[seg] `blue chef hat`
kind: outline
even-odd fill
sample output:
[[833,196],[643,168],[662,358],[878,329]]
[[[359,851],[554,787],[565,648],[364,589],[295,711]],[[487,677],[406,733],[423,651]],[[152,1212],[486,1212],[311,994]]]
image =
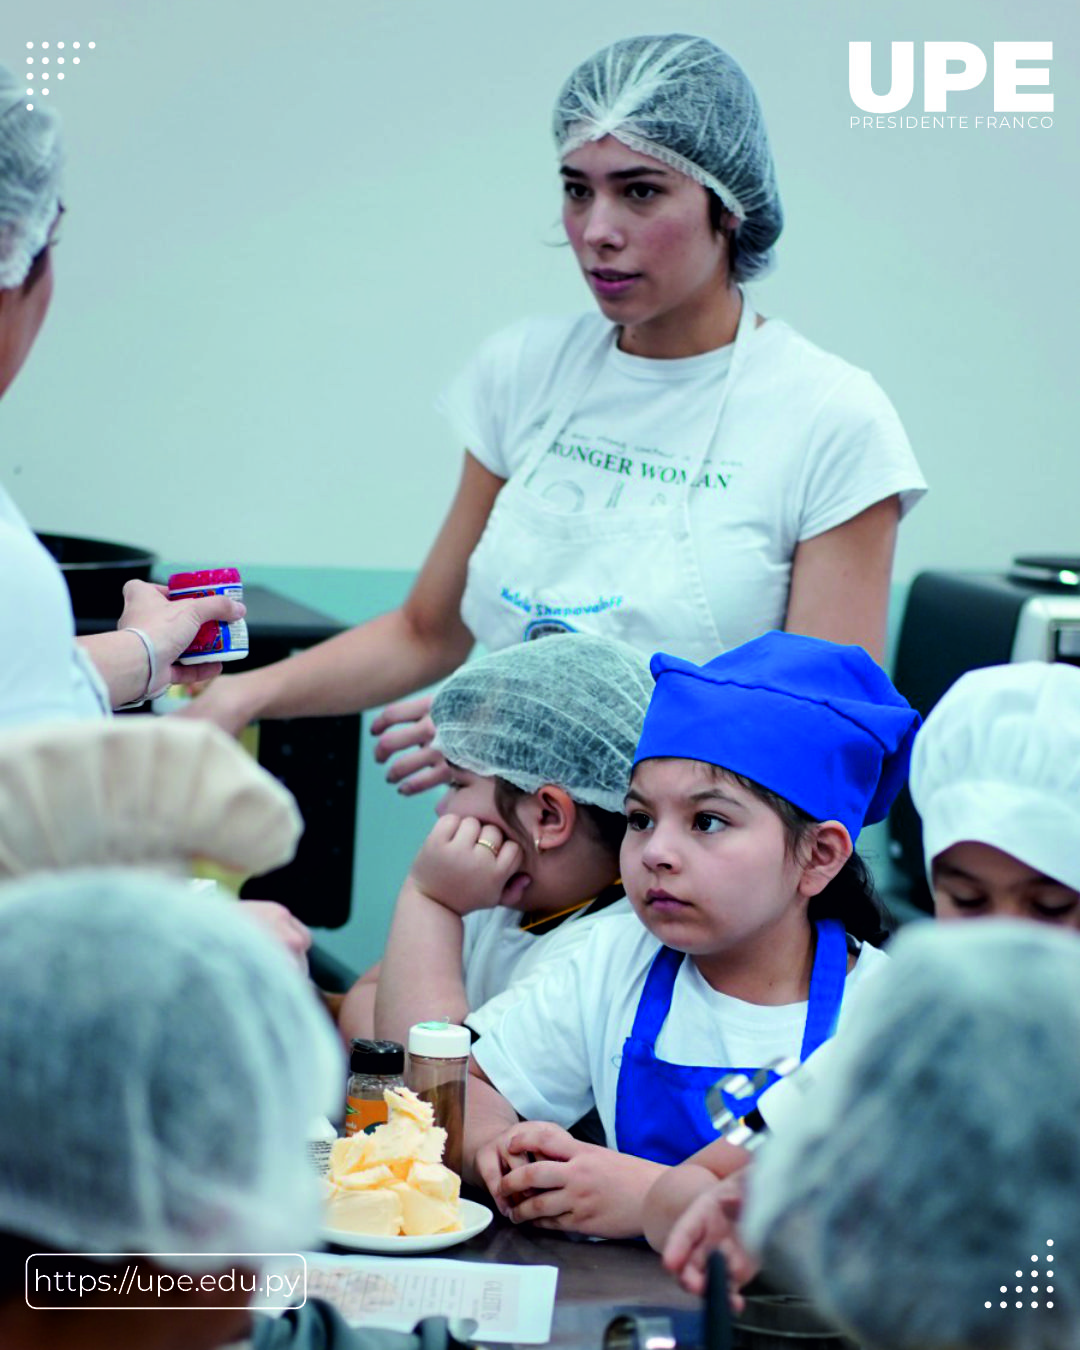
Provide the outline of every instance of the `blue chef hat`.
[[906,778],[912,741],[920,719],[877,664],[861,648],[783,632],[771,632],[720,655],[702,667],[659,652],[650,665],[656,681],[634,762],[657,757],[685,758],[709,763],[742,775],[785,798],[817,820],[834,819],[844,824],[854,842],[864,824],[882,820]]

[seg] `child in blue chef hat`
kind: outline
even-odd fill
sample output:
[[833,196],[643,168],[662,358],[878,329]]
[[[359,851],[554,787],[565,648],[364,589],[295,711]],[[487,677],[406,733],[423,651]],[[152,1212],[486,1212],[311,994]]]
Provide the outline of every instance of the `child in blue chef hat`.
[[[918,716],[863,649],[775,631],[698,666],[660,653],[651,662],[655,683],[626,798],[627,831],[621,854],[622,880],[636,914],[608,924],[483,1035],[475,1047],[467,1151],[474,1173],[486,1184],[504,1213],[550,1227],[613,1237],[642,1234],[642,1197],[661,1172],[717,1139],[703,1101],[707,1087],[729,1069],[750,1073],[780,1057],[805,1058],[834,1033],[853,986],[871,976],[886,958],[866,941],[880,930],[880,913],[854,844],[863,825],[882,819],[905,778]],[[608,1148],[578,1142],[566,1130],[595,1104],[604,1127]]]

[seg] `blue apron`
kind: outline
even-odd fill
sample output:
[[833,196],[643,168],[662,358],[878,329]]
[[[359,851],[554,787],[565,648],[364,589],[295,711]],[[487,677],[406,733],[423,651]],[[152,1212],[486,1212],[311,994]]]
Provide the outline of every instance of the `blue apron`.
[[[616,1142],[618,1150],[667,1165],[675,1165],[718,1138],[705,1105],[706,1091],[720,1076],[731,1071],[751,1075],[761,1066],[685,1066],[658,1060],[653,1046],[669,1012],[674,984],[685,954],[666,947],[659,951],[650,968],[630,1033],[623,1046],[616,1098]],[[800,1060],[804,1060],[833,1034],[843,998],[848,956],[846,936],[842,923],[828,918],[816,923],[817,938]],[[747,1114],[778,1076],[770,1073],[768,1083],[751,1097],[736,1100],[725,1095],[725,1102],[738,1117]]]

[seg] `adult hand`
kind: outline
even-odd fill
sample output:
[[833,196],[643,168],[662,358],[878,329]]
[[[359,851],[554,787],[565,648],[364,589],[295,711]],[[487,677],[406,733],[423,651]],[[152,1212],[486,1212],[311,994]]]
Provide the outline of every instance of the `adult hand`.
[[[387,705],[371,724],[371,733],[379,737],[375,749],[375,758],[378,763],[385,763],[395,755],[401,755],[386,772],[387,782],[399,784],[398,791],[403,795],[414,795],[449,782],[451,771],[443,755],[431,745],[435,732],[434,724],[429,714],[433,699],[429,694]],[[417,747],[410,754],[400,754],[411,747]]]
[[516,1125],[497,1141],[502,1175],[498,1183],[500,1207],[513,1222],[532,1222],[539,1227],[609,1238],[639,1237],[642,1233],[642,1204],[644,1196],[663,1169],[660,1164],[574,1139],[567,1131],[551,1123],[531,1121]]
[[[193,689],[194,696],[185,702],[175,715],[194,719],[211,721],[232,736],[237,736],[253,719],[249,701],[245,693],[246,680],[242,677],[220,675],[210,680],[204,673],[199,675],[196,681],[188,681],[197,685],[205,679],[205,687]],[[205,673],[206,666],[190,668]]]
[[737,1224],[742,1212],[744,1189],[744,1172],[719,1181],[709,1190],[698,1196],[673,1227],[663,1252],[663,1264],[668,1271],[677,1277],[684,1288],[694,1294],[705,1295],[708,1257],[716,1249],[722,1253],[727,1267],[731,1308],[737,1313],[743,1311],[744,1301],[739,1291],[757,1272],[758,1266],[748,1254],[740,1241]]
[[307,954],[312,944],[312,935],[309,929],[284,906],[277,902],[261,900],[242,900],[241,911],[282,944],[304,976],[308,974],[308,961]]
[[216,595],[173,601],[167,600],[167,587],[130,579],[123,588],[124,607],[118,625],[119,629],[135,627],[146,633],[154,647],[157,670],[157,688],[146,692],[156,693],[170,683],[191,684],[203,681],[221,672],[220,662],[186,666],[177,664],[177,659],[192,643],[203,624],[213,620],[232,622],[242,617],[246,611],[243,604],[227,597]]
[[512,906],[521,896],[530,882],[524,875],[510,883],[524,856],[521,847],[492,824],[483,824],[475,817],[459,817],[449,813],[439,818],[415,858],[410,871],[412,883],[426,897],[461,915],[502,904]]

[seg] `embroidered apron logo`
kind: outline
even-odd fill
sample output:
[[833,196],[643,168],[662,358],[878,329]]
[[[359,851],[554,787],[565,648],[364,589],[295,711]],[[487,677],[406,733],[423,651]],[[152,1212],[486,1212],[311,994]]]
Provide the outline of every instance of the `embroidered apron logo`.
[[595,601],[571,605],[554,606],[541,602],[535,602],[504,585],[500,593],[503,600],[525,613],[533,616],[538,619],[562,619],[600,613],[620,607],[624,601],[622,595],[596,597]]

